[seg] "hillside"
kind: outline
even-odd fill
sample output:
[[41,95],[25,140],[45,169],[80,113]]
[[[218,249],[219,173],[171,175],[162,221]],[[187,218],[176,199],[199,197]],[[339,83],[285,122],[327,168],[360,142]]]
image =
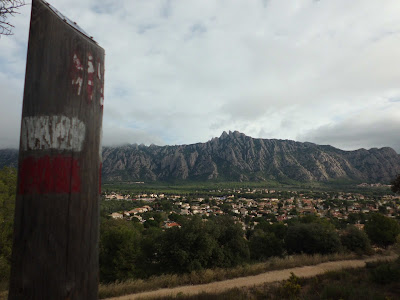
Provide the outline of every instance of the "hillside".
[[377,182],[389,182],[400,170],[400,155],[388,147],[379,149],[375,148],[369,150],[361,149],[354,151],[345,151],[329,146],[322,146],[311,143],[304,143],[287,140],[265,139],[255,139],[236,131],[228,133],[224,132],[219,138],[214,138],[208,142],[188,145],[168,146],[156,146],[130,145],[119,147],[105,147],[103,153],[103,171],[105,180],[125,180],[146,181],[169,180],[213,180],[244,181],[253,180],[260,181],[271,179],[280,181],[289,179],[299,181],[327,181],[333,179],[345,178],[358,181]]
[[[345,151],[326,145],[318,145],[306,142],[305,143],[288,140],[266,139],[252,138],[236,131],[228,133],[224,132],[219,138],[214,138],[207,142],[187,145],[161,146],[128,145],[117,147],[104,147],[103,152],[103,180],[108,181],[180,181],[184,180],[199,181],[217,180],[226,181],[256,181],[271,180],[284,181],[288,180],[303,181],[317,181],[321,182],[338,179],[346,179],[367,182],[388,182],[400,172],[400,156],[392,148],[386,147],[378,149]],[[16,151],[6,150],[0,150],[0,166],[9,165],[16,165]]]

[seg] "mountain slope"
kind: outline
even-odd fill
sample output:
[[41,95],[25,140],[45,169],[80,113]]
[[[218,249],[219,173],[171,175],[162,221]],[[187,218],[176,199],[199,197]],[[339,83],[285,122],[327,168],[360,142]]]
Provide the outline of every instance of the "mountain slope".
[[345,151],[329,146],[321,146],[311,143],[303,143],[287,140],[263,139],[254,139],[236,131],[228,133],[224,132],[219,138],[215,138],[207,142],[188,145],[168,146],[157,146],[129,145],[121,147],[105,147],[103,153],[103,171],[105,180],[136,180],[145,181],[168,180],[209,180],[214,179],[240,181],[274,179],[278,180],[289,179],[300,181],[326,181],[331,179],[346,178],[359,181],[378,182],[388,182],[400,172],[400,155],[390,148],[373,149],[367,150]]
[[0,167],[2,168],[6,166],[8,167],[12,167],[16,168],[18,165],[18,150],[12,149],[1,149],[0,152]]
[[[103,147],[103,181],[162,181],[187,180],[200,181],[209,180],[246,181],[250,180],[261,181],[271,179],[280,181],[289,179],[299,181],[325,181],[344,178],[357,181],[370,182],[388,182],[400,172],[400,155],[390,148],[373,148],[369,150],[361,149],[353,151],[345,151],[326,145],[322,146],[311,143],[304,143],[287,140],[265,139],[255,139],[236,131],[228,133],[224,132],[219,138],[214,138],[208,142],[188,145],[166,146],[159,146],[129,145],[117,147]],[[0,167],[17,165],[18,150],[0,150]]]

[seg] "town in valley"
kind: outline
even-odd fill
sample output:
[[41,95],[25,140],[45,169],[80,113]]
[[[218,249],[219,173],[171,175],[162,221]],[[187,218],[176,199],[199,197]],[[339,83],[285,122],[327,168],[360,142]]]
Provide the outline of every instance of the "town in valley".
[[180,226],[176,216],[199,216],[206,220],[211,216],[230,215],[238,223],[242,225],[243,230],[253,229],[263,219],[273,224],[279,222],[287,223],[300,217],[311,215],[321,218],[328,218],[338,228],[344,228],[348,224],[353,224],[360,229],[363,229],[367,214],[377,212],[391,218],[399,217],[400,210],[400,195],[395,195],[390,192],[389,186],[378,184],[360,184],[358,192],[324,191],[311,191],[285,190],[262,188],[252,188],[220,189],[210,190],[203,194],[199,193],[195,195],[190,194],[144,193],[132,193],[117,191],[103,192],[102,207],[109,202],[119,201],[124,204],[113,211],[108,208],[107,218],[131,220],[145,225],[154,221],[154,216],[158,214],[158,220],[162,220],[161,226],[165,228]]

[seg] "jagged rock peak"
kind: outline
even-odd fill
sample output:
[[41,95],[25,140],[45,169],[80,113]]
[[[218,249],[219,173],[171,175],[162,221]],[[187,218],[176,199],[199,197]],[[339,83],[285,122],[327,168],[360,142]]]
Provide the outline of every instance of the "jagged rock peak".
[[221,139],[228,137],[234,138],[243,137],[248,137],[245,134],[235,130],[236,131],[233,131],[229,130],[229,134],[228,132],[227,134],[225,130],[221,135],[220,138],[223,138]]
[[220,137],[220,139],[224,139],[228,137],[229,136],[226,131],[223,131],[223,132]]
[[[390,182],[400,171],[400,156],[391,148],[386,147],[381,149],[373,148],[369,150],[361,149],[353,151],[344,151],[328,145],[321,146],[316,144],[274,139],[255,139],[237,131],[228,133],[224,131],[220,137],[216,137],[207,142],[188,145],[162,146],[154,146],[134,145],[118,147],[103,147],[103,180],[108,181],[135,181],[214,180],[228,181],[253,180],[257,181],[270,179],[280,181],[290,180],[301,181],[326,181],[340,179],[347,179],[364,182]],[[0,150],[0,166],[17,164],[18,151]]]

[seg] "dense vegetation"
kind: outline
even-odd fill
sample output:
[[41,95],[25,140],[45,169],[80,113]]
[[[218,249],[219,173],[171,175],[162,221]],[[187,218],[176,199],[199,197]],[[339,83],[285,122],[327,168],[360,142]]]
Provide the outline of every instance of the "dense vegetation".
[[14,215],[15,198],[16,188],[16,170],[9,168],[5,168],[0,171],[0,283],[8,281],[10,271],[10,267],[12,244],[13,225]]
[[[110,212],[118,210],[132,209],[133,202],[123,201],[103,201],[101,205],[100,262],[100,281],[105,282],[119,281],[134,278],[147,278],[151,276],[163,274],[180,274],[212,268],[227,268],[249,263],[263,261],[271,257],[281,257],[292,254],[327,254],[345,251],[354,251],[360,253],[371,253],[371,244],[386,247],[394,243],[400,232],[398,221],[377,213],[365,215],[365,233],[353,226],[333,224],[327,219],[322,219],[312,215],[291,220],[286,223],[271,223],[262,218],[257,219],[258,224],[252,230],[244,231],[231,215],[216,216],[205,219],[198,216],[183,216],[176,214],[166,215],[171,208],[171,201],[161,200],[154,204],[153,210],[143,214],[144,224],[136,218],[130,220],[114,220],[109,217]],[[9,278],[16,181],[16,170],[6,168],[0,171],[0,254],[0,281],[6,282]],[[162,226],[167,219],[177,222],[179,226],[166,229]],[[138,201],[135,205],[141,206],[144,204]]]
[[103,219],[101,227],[100,262],[100,274],[101,280],[107,282],[137,277],[143,277],[165,273],[183,273],[206,268],[221,267],[230,267],[248,261],[250,254],[247,242],[244,238],[242,229],[228,217],[223,217],[211,219],[206,222],[198,217],[180,219],[181,228],[176,227],[163,231],[157,221],[161,219],[153,216],[154,222],[152,227],[146,228],[140,224],[121,220]]
[[[264,260],[274,256],[282,257],[288,254],[328,254],[346,251],[354,251],[359,254],[371,253],[371,243],[369,237],[362,231],[353,226],[348,227],[341,231],[337,230],[329,221],[312,216],[302,218],[287,225],[280,223],[271,224],[262,220],[253,230],[245,233],[239,225],[229,216],[217,216],[207,220],[197,217],[170,216],[177,220],[181,226],[168,229],[160,229],[163,217],[161,213],[153,212],[151,215],[154,220],[148,228],[135,221],[117,220],[103,218],[101,228],[100,265],[100,279],[104,282],[134,278],[146,278],[150,276],[171,273],[179,274],[213,268],[224,268]],[[393,235],[398,235],[400,231],[396,226],[391,229]],[[368,218],[372,221],[377,215],[373,214]],[[374,227],[385,226],[384,222]],[[385,220],[391,219],[378,215]]]

